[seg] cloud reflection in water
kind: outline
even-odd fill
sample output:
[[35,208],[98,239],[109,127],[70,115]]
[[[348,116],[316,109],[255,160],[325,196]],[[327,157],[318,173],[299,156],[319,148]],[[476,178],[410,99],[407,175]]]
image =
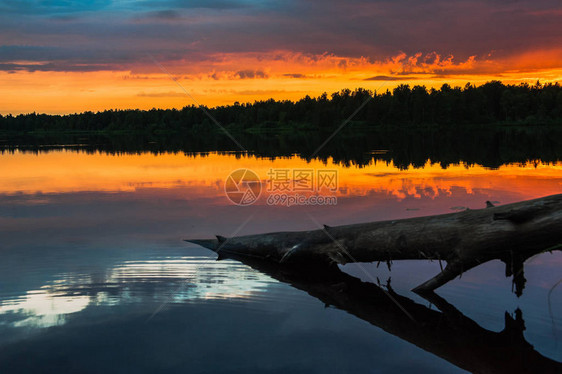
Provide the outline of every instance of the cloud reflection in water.
[[165,258],[158,260],[134,261],[126,261],[107,270],[106,274],[92,274],[69,273],[61,274],[59,279],[18,297],[0,299],[0,318],[8,316],[12,327],[29,327],[42,328],[64,324],[68,315],[80,312],[90,306],[110,306],[127,303],[163,304],[172,303],[185,303],[196,300],[244,299],[259,299],[259,294],[264,293],[268,287],[276,281],[243,265],[229,261],[217,262],[205,258],[188,256],[179,258]]

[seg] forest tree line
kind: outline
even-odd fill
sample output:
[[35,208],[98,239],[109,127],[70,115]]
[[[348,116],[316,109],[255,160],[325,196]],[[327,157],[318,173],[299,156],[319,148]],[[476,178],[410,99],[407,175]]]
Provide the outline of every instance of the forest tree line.
[[[237,103],[206,109],[222,126],[244,129],[274,129],[278,127],[312,129],[331,129],[339,125],[359,108],[364,105],[353,117],[353,122],[368,126],[392,125],[399,126],[494,124],[562,124],[562,86],[557,83],[506,85],[499,81],[492,81],[480,86],[467,84],[463,87],[455,87],[445,84],[439,89],[429,89],[424,86],[399,85],[391,91],[378,93],[363,89],[350,90],[346,89],[329,95],[325,93],[315,98],[307,96],[295,102],[272,99],[243,104]],[[61,131],[144,131],[153,132],[214,131],[216,127],[201,108],[192,105],[179,109],[125,110],[108,110],[96,113],[90,112],[66,115],[28,114],[0,116],[0,131],[6,132]]]

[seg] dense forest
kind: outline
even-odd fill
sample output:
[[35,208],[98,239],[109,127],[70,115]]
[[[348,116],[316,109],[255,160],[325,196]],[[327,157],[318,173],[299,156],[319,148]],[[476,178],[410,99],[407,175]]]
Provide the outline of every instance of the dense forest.
[[[295,102],[270,100],[205,109],[223,126],[234,129],[247,130],[292,129],[318,130],[335,128],[355,112],[352,122],[366,127],[377,126],[451,126],[479,124],[562,124],[562,86],[558,84],[534,84],[506,85],[499,81],[492,81],[477,87],[468,83],[464,88],[444,84],[440,89],[428,89],[424,86],[399,85],[391,92],[377,93],[362,89],[352,91],[347,89],[329,95],[325,93],[315,98],[307,96]],[[197,132],[218,130],[203,110],[195,106],[187,106],[180,110],[175,109],[129,110],[109,110],[97,113],[89,112],[67,115],[33,114],[0,116],[0,132],[9,133],[82,131],[96,132],[127,131],[140,131],[152,133]]]
[[[345,166],[365,166],[376,160],[391,162],[400,168],[423,167],[428,159],[439,163],[444,167],[461,162],[495,168],[505,164],[533,162],[540,160],[544,162],[557,162],[562,159],[562,126],[491,126],[483,125],[445,128],[400,128],[381,126],[366,132],[342,131],[328,143],[322,144],[331,134],[316,136],[304,131],[289,131],[275,134],[265,133],[236,133],[236,139],[248,152],[235,152],[236,158],[251,155],[268,158],[290,157],[296,154],[306,159],[318,159],[324,162],[332,161]],[[131,133],[106,133],[85,135],[81,133],[48,133],[24,134],[0,138],[0,153],[27,152],[38,154],[46,152],[57,152],[64,149],[87,153],[128,154],[150,153],[154,154],[181,153],[188,155],[205,155],[213,153],[231,154],[240,149],[226,136],[194,136],[189,131],[186,135],[170,134],[157,134],[141,132]]]

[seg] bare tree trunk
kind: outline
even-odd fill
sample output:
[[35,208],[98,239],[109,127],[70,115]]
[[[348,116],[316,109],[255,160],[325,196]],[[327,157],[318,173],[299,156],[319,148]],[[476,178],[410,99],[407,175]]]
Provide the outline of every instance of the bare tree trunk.
[[502,206],[434,216],[331,227],[326,226],[319,230],[296,232],[282,232],[226,238],[220,236],[210,240],[186,240],[217,252],[220,258],[221,252],[266,259],[287,266],[309,263],[344,264],[351,262],[364,262],[383,261],[390,267],[393,260],[429,259],[447,262],[446,266],[438,275],[415,288],[414,292],[423,293],[432,291],[477,265],[497,258],[506,263],[506,276],[513,275],[519,295],[524,284],[523,262],[533,255],[549,250],[560,249],[562,242],[562,194]]

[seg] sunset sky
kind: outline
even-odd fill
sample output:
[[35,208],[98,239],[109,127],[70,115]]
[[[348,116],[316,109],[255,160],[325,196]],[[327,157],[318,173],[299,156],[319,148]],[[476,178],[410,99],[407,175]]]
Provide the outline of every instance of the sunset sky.
[[167,69],[198,102],[211,106],[270,98],[295,100],[304,96],[359,87],[382,91],[403,83],[439,87],[444,83],[463,86],[468,82],[479,84],[496,78],[507,83],[562,81],[562,3],[558,0],[510,1],[490,0],[425,0],[270,1],[238,0],[89,0],[0,0],[0,114],[37,112],[64,113],[121,108],[180,108],[194,103],[158,64]]

